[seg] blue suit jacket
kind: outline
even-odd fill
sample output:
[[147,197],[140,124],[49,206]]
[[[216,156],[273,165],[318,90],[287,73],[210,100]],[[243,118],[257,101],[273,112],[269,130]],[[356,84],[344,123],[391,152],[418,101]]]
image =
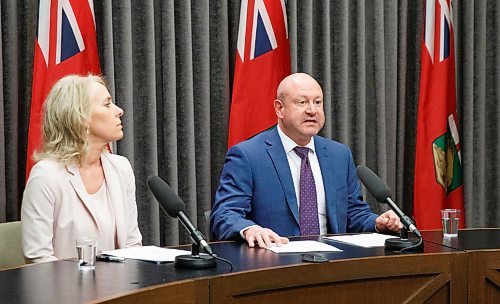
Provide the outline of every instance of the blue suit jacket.
[[[227,153],[224,166],[211,215],[211,233],[217,240],[228,240],[240,238],[240,231],[244,228],[255,224],[271,229],[281,236],[300,236],[298,205],[288,161],[276,127],[275,127],[233,147]],[[372,213],[367,203],[363,201],[358,178],[350,150],[346,145],[315,135],[315,147],[321,170],[324,184],[329,233],[336,233],[374,231],[376,214]]]

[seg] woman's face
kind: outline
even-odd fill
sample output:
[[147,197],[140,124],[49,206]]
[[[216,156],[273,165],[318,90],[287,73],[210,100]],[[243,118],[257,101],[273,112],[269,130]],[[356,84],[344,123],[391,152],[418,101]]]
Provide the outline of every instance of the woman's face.
[[100,144],[104,144],[121,139],[123,136],[122,126],[120,117],[123,115],[124,111],[113,103],[109,92],[105,86],[97,82],[92,82],[88,88],[91,105],[91,109],[89,129],[88,138],[90,143]]

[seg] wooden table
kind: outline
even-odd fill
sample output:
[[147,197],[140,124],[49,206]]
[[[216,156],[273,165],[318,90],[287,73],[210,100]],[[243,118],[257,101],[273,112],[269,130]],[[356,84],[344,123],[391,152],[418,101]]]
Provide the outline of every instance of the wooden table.
[[[465,303],[482,299],[471,295],[471,281],[476,273],[472,264],[481,263],[481,267],[492,270],[485,275],[497,280],[498,265],[494,264],[500,251],[492,249],[478,250],[477,253],[461,249],[456,245],[445,245],[439,242],[437,232],[423,232],[425,241],[425,252],[414,254],[395,254],[380,248],[363,248],[315,237],[301,238],[324,241],[344,250],[340,252],[323,253],[331,262],[319,264],[303,263],[300,254],[276,254],[267,250],[250,248],[241,242],[224,242],[211,244],[212,248],[218,255],[231,261],[236,267],[232,273],[226,264],[219,262],[216,268],[204,270],[175,269],[172,264],[158,264],[132,260],[121,263],[98,262],[94,272],[79,272],[76,261],[66,260],[27,266],[0,272],[0,303],[6,303],[145,303],[423,303]],[[484,293],[493,304],[497,298],[498,284]],[[498,230],[482,231],[471,237],[491,233]],[[469,236],[459,236],[459,240],[464,244]]]
[[446,246],[467,253],[467,263],[465,267],[467,268],[468,282],[467,286],[468,290],[468,303],[500,303],[500,229],[484,228],[486,229],[469,229],[459,230],[458,238],[443,238],[442,231],[427,231],[423,232],[423,236],[426,241]]

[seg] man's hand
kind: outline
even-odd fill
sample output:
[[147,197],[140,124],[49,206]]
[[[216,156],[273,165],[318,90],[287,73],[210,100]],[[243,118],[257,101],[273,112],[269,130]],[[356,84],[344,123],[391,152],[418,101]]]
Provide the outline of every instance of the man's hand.
[[256,243],[259,247],[263,248],[270,247],[273,241],[277,246],[288,243],[289,239],[285,237],[281,237],[270,229],[259,227],[261,226],[253,226],[242,232],[244,235],[249,247],[254,247]]
[[388,231],[399,232],[400,230],[403,226],[400,221],[400,218],[391,210],[389,210],[377,217],[375,221],[376,227],[376,229],[380,232],[386,232]]

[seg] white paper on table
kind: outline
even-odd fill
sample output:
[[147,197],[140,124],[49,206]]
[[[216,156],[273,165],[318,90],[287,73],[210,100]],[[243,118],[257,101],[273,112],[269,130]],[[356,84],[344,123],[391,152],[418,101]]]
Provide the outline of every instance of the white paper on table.
[[314,252],[341,252],[342,250],[328,244],[323,243],[315,241],[290,241],[290,242],[279,247],[273,244],[271,247],[265,248],[277,253],[291,253]]
[[173,262],[176,256],[183,255],[188,255],[192,253],[190,251],[174,249],[163,248],[155,246],[144,246],[140,247],[133,247],[107,251],[103,251],[102,254],[114,256],[121,257],[128,259],[135,259],[147,261],[151,261],[159,263],[164,262]]
[[363,234],[345,235],[325,237],[324,238],[342,242],[357,246],[368,248],[375,247],[383,247],[385,244],[385,240],[391,238],[396,238],[396,236],[380,234],[378,233],[369,233],[367,234]]

